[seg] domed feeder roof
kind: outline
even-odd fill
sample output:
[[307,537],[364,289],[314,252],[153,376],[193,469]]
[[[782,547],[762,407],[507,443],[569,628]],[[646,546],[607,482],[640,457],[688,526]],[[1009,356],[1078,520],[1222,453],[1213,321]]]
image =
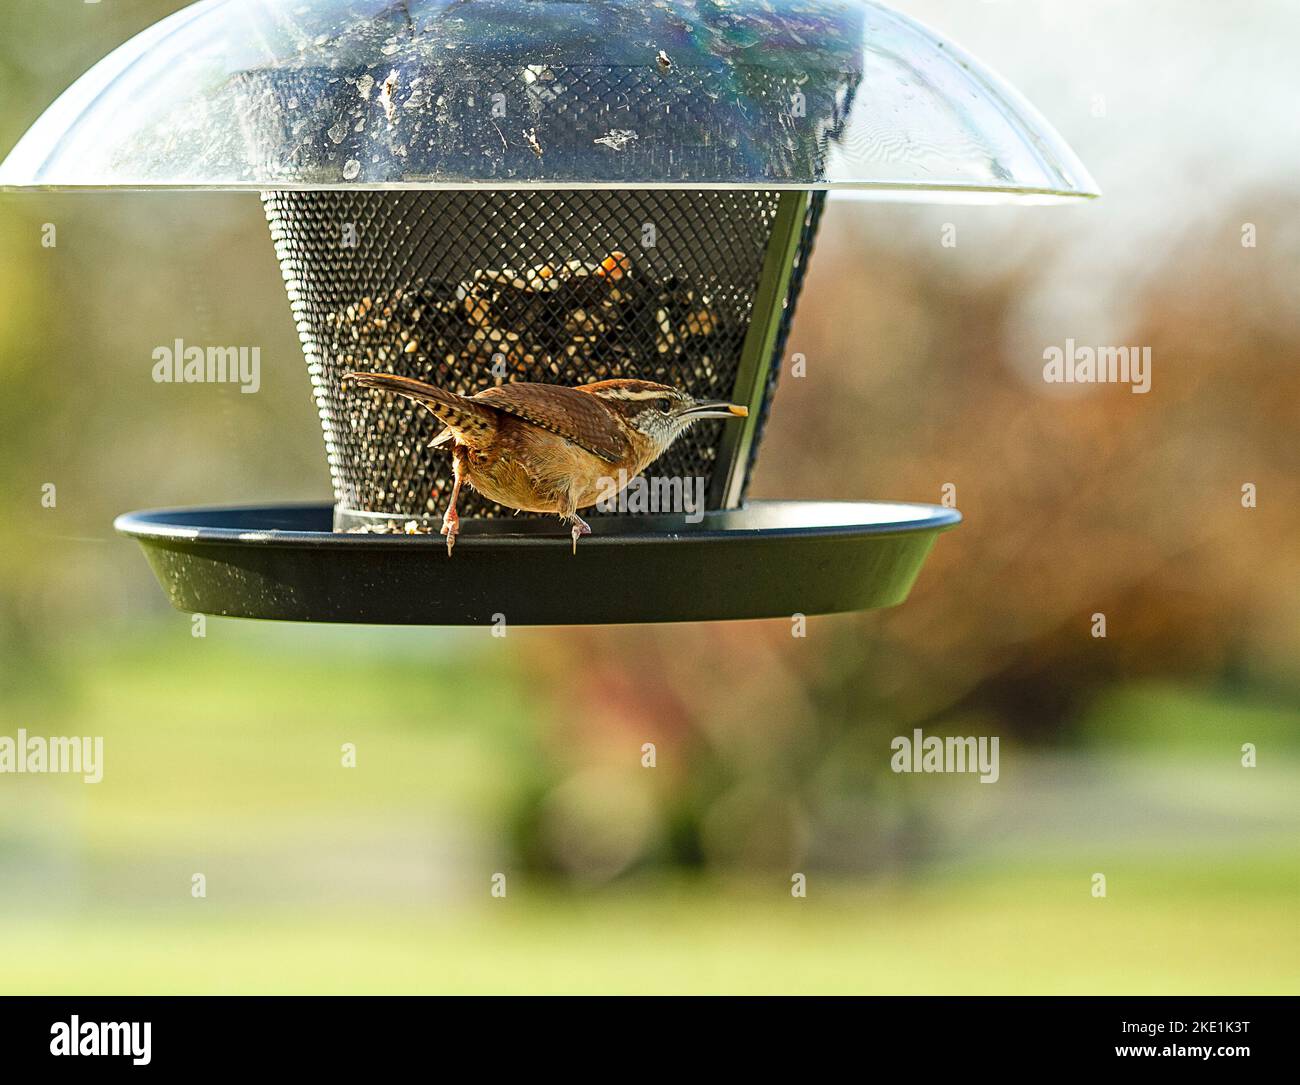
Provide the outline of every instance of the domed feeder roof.
[[971,57],[918,22],[865,0],[377,0],[204,0],[164,20],[120,47],[83,76],[46,111],[0,167],[0,186],[64,188],[458,188],[711,187],[862,189],[881,196],[1054,199],[1095,195],[1098,188],[1065,142],[1017,92]]

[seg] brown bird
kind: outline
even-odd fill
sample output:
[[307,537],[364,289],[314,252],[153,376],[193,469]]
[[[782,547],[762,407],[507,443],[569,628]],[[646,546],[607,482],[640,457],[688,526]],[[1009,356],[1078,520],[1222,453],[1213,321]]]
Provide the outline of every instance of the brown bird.
[[345,375],[358,385],[400,394],[428,408],[446,427],[430,447],[450,441],[455,479],[441,530],[450,556],[460,527],[455,505],[464,482],[490,500],[521,511],[557,514],[571,524],[574,553],[578,538],[591,532],[577,511],[620,492],[617,480],[631,480],[671,446],[678,436],[699,419],[747,417],[747,408],[723,402],[702,402],[671,386],[637,379],[608,380],[577,387],[520,382],[499,386],[465,397],[412,378],[380,373],[352,372]]

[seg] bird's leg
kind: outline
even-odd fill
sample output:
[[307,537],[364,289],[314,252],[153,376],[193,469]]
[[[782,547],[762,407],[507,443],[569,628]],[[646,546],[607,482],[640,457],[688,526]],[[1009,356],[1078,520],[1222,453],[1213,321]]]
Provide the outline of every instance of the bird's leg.
[[574,553],[576,557],[577,542],[580,537],[591,534],[591,528],[578,514],[574,492],[559,494],[557,511],[562,521],[572,523],[571,534]]
[[459,530],[459,517],[456,510],[456,505],[464,478],[466,451],[463,445],[454,445],[452,451],[454,482],[448,506],[444,515],[441,532],[447,539],[447,553],[450,558]]
[[576,548],[578,539],[582,536],[591,534],[591,527],[580,517],[575,513],[571,514],[572,523],[571,534],[573,542],[573,552],[576,556]]
[[577,502],[572,491],[560,496],[558,511],[562,521],[572,521],[571,535],[573,542],[573,552],[576,556],[577,541],[581,536],[591,534],[591,527],[578,515]]

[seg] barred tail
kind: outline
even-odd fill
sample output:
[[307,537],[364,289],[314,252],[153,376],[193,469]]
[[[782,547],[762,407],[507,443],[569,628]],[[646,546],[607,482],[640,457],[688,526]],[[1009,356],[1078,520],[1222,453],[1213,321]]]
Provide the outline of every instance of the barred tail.
[[473,448],[485,446],[495,436],[497,412],[492,408],[476,403],[469,399],[419,380],[394,374],[366,372],[348,372],[343,378],[360,387],[373,388],[401,395],[425,406],[465,444]]

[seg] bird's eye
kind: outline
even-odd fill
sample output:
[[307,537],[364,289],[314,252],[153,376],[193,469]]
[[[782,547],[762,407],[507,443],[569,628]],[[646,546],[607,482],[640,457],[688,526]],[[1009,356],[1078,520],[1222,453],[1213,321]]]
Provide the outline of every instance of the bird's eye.
[[673,401],[669,398],[665,397],[658,401],[659,409],[665,413],[671,413],[673,409]]

